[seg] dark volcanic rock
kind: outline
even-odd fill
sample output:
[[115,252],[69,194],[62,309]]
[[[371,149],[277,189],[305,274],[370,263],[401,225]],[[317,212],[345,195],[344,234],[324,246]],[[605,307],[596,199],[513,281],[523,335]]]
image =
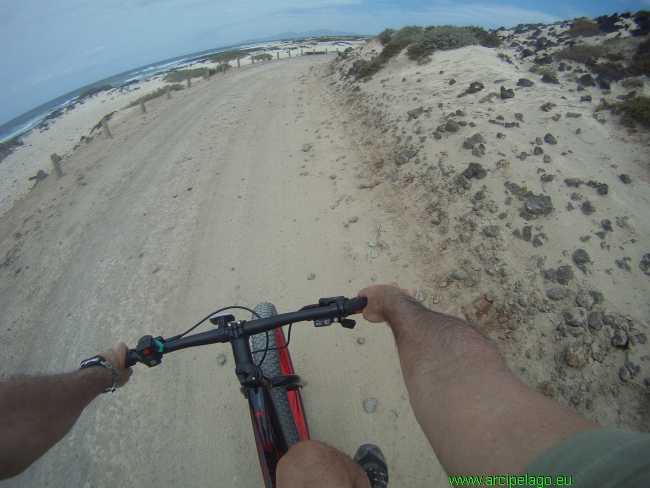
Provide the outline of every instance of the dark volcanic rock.
[[621,174],[620,176],[619,174],[619,178],[624,184],[628,184],[631,183],[631,179],[629,175],[625,174]]
[[532,195],[527,198],[524,205],[527,212],[534,215],[546,215],[550,213],[553,209],[552,201],[550,197],[545,195]]
[[581,205],[581,210],[583,214],[588,215],[589,215],[595,212],[596,210],[592,203],[588,200]]
[[409,116],[409,120],[413,119],[417,119],[423,112],[424,110],[422,106],[415,109],[408,111],[407,113]]
[[557,78],[554,76],[548,74],[544,74],[541,81],[545,83],[554,84],[560,84]]
[[453,132],[451,133],[458,132],[460,129],[460,125],[454,120],[450,120],[445,124],[444,128],[446,132]]
[[591,261],[590,257],[586,250],[582,249],[578,249],[572,254],[572,258],[575,264],[579,266],[583,265],[587,263],[590,263]]
[[645,255],[644,255],[639,264],[639,267],[645,274],[650,276],[650,253]]
[[534,149],[533,154],[536,155],[540,155],[544,154],[544,153],[543,149],[539,146],[536,146]]
[[407,149],[402,151],[397,155],[395,160],[397,165],[402,165],[406,163],[417,154],[417,151],[416,151],[412,149]]
[[560,300],[566,298],[569,294],[569,290],[568,288],[560,287],[553,287],[547,291],[547,297],[553,300]]
[[465,170],[461,174],[468,180],[473,177],[480,179],[484,178],[487,174],[487,171],[483,168],[481,164],[477,163],[471,162]]
[[581,307],[572,307],[564,312],[564,317],[567,324],[572,326],[577,327],[581,326],[585,324],[587,320],[587,313],[585,309]]
[[592,87],[596,86],[596,83],[594,79],[591,74],[586,74],[584,75],[578,79],[577,83],[582,86]]
[[348,77],[355,76],[361,68],[363,66],[368,62],[364,60],[356,60],[351,67],[348,72]]
[[456,80],[452,78],[452,79],[449,80],[449,85],[454,85],[456,82]]
[[504,99],[514,98],[515,94],[514,91],[515,90],[507,89],[503,86],[501,86],[500,90],[501,98]]
[[552,134],[548,133],[547,133],[544,138],[544,141],[549,144],[552,145],[556,145],[557,143],[557,141]]
[[35,180],[36,182],[37,183],[46,179],[49,175],[42,170],[39,170],[35,176],[31,177],[28,178],[29,181]]
[[463,148],[467,149],[471,149],[472,148],[477,144],[484,143],[486,142],[481,135],[481,134],[478,133],[466,139],[463,143]]
[[604,183],[599,183],[595,181],[591,180],[586,183],[586,185],[592,188],[596,188],[597,190],[600,195],[604,195],[608,194],[608,185]]
[[573,268],[569,265],[564,265],[557,268],[556,275],[557,282],[563,285],[567,285],[573,277]]
[[592,96],[590,95],[584,95],[586,96],[581,96],[580,101],[583,102],[591,102],[592,100]]
[[583,183],[584,185],[584,181],[578,178],[568,178],[564,180],[565,184],[570,187],[574,187],[579,188]]
[[500,230],[498,226],[487,226],[483,228],[483,232],[486,236],[491,237],[496,237],[500,234]]
[[522,78],[517,82],[517,86],[527,87],[531,87],[536,83],[528,79]]
[[484,85],[482,83],[478,82],[472,82],[466,92],[470,94],[471,94],[475,93],[484,89]]

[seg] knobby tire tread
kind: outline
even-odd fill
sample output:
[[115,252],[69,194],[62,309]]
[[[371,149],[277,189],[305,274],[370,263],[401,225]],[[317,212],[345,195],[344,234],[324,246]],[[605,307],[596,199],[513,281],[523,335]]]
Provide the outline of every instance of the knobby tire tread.
[[[301,440],[294,420],[292,411],[289,402],[285,388],[272,388],[271,390],[276,406],[277,411],[284,430],[289,448]],[[279,356],[277,350],[268,350],[261,369],[271,378],[282,375]],[[263,356],[267,338],[266,333],[251,336],[252,348],[253,351],[262,350],[253,354],[255,363],[259,363]],[[254,310],[263,318],[277,315],[277,310],[273,304],[266,302],[262,302],[256,306]],[[268,334],[269,340],[268,345],[269,349],[276,347],[275,332],[271,331]],[[251,319],[257,319],[254,315]]]

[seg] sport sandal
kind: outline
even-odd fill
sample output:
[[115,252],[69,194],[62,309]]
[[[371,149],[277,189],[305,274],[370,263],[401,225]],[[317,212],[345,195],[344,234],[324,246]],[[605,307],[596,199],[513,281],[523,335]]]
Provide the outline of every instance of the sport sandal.
[[369,479],[371,488],[386,488],[388,481],[388,472],[387,463],[382,451],[379,447],[373,444],[365,444],[359,447],[354,457],[354,461],[365,471]]

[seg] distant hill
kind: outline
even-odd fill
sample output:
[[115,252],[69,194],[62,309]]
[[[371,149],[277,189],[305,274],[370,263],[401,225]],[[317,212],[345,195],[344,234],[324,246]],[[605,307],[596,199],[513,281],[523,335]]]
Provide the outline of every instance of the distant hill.
[[289,39],[300,38],[320,37],[327,36],[356,36],[361,34],[350,32],[344,32],[322,29],[320,30],[316,30],[300,32],[293,32],[289,31],[273,36],[264,38],[252,39],[241,44],[270,41]]

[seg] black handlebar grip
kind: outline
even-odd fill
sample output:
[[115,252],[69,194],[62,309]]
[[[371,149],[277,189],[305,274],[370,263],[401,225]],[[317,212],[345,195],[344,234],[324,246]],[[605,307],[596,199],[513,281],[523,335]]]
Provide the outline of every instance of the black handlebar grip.
[[127,368],[133,366],[139,362],[139,358],[136,351],[132,349],[128,351],[127,352],[125,360],[125,365]]
[[349,298],[346,304],[347,306],[347,314],[350,315],[354,314],[361,313],[366,306],[368,301],[367,298]]

